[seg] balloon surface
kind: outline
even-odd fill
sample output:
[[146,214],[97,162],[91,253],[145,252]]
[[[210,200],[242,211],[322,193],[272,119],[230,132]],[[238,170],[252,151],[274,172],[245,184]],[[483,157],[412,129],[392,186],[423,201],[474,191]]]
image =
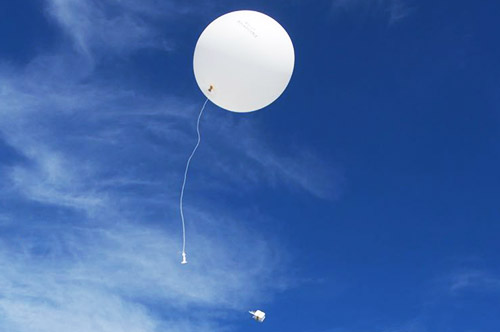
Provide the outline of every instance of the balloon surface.
[[283,93],[291,78],[295,60],[293,44],[289,36],[282,26],[271,17],[256,11],[243,10],[229,13],[218,18],[208,25],[199,38],[195,48],[193,64],[195,77],[198,85],[207,98],[220,107],[233,112],[249,112],[258,110],[267,106],[273,102]]

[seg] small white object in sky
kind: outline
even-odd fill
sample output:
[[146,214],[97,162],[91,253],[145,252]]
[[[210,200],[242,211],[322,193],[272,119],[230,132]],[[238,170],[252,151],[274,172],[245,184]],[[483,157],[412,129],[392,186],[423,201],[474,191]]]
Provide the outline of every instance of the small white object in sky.
[[257,311],[249,311],[249,312],[253,317],[253,319],[261,323],[265,320],[265,315],[266,315],[263,311],[259,310],[255,310]]

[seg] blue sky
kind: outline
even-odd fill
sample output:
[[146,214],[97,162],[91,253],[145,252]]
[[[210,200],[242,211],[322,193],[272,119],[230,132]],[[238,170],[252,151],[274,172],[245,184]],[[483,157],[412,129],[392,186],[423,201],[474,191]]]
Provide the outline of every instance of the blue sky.
[[[99,332],[280,331],[321,332],[498,332],[500,299],[500,45],[497,32],[500,2],[391,0],[265,1],[81,0],[0,1],[0,330],[12,332],[94,331]],[[249,114],[230,113],[209,104],[202,120],[203,141],[192,164],[185,200],[189,264],[180,266],[181,233],[178,199],[185,162],[196,140],[195,119],[204,100],[192,74],[192,56],[199,33],[216,17],[237,9],[259,10],[277,19],[290,34],[296,50],[296,67],[290,84],[281,98],[264,110]],[[246,310],[266,310],[267,318],[264,324],[252,323]]]

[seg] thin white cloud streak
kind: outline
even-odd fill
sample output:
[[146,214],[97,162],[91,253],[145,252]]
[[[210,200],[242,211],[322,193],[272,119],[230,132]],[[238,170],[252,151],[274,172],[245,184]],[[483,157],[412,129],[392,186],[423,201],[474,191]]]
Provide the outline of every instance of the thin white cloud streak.
[[60,25],[71,40],[78,51],[89,57],[118,54],[123,54],[140,48],[163,47],[168,44],[151,24],[152,21],[187,11],[187,7],[179,2],[142,0],[144,1],[120,1],[112,0],[108,1],[78,0],[69,1],[61,0],[46,0],[47,6],[47,12]]
[[384,15],[388,16],[390,25],[391,24],[397,23],[413,13],[415,9],[408,0],[332,0],[332,6],[331,4],[332,11],[345,11],[360,10],[370,15],[383,13]]
[[[223,192],[237,185],[244,192],[257,187],[270,187],[274,188],[286,185],[290,189],[296,191],[302,191],[322,199],[329,200],[337,199],[341,194],[345,179],[340,167],[332,166],[332,161],[326,156],[320,157],[309,148],[297,142],[290,142],[291,147],[288,153],[278,152],[273,149],[271,144],[260,138],[264,136],[261,131],[247,122],[225,121],[218,118],[209,125],[202,123],[202,135],[208,131],[210,143],[219,146],[224,146],[224,150],[210,149],[205,148],[208,143],[202,142],[204,162],[215,172],[223,172],[225,181],[232,182],[234,186],[229,186],[225,189],[206,179],[206,186],[214,187]],[[209,105],[209,112],[213,106]],[[228,150],[232,153],[224,153]]]
[[451,293],[457,295],[463,292],[470,290],[496,292],[500,292],[500,278],[484,271],[476,270],[471,270],[467,271],[464,271],[452,274],[449,278],[449,289]]
[[[495,296],[500,293],[500,276],[491,271],[471,268],[447,273],[434,280],[430,285],[430,287],[421,291],[422,297],[420,305],[414,314],[414,318],[410,320],[401,322],[395,322],[391,325],[381,326],[375,325],[370,329],[375,332],[424,332],[440,330],[447,326],[451,330],[451,321],[447,319],[443,320],[442,317],[452,317],[455,313],[457,317],[466,310],[475,306],[474,297],[479,294],[482,298],[486,293],[489,296]],[[368,329],[334,328],[323,332],[357,332],[365,331]],[[495,310],[495,308],[490,308],[490,310]]]
[[83,209],[89,211],[104,204],[104,199],[92,193],[92,189],[88,188],[80,181],[80,177],[71,172],[71,168],[70,164],[55,152],[41,151],[42,147],[38,145],[38,150],[36,156],[31,156],[35,163],[34,167],[14,167],[10,174],[10,178],[15,188],[26,197],[38,202],[49,204],[54,204],[79,209]]
[[317,156],[306,150],[297,149],[295,156],[280,156],[269,154],[263,154],[259,152],[261,146],[255,144],[248,147],[247,154],[252,158],[263,168],[267,168],[276,174],[277,181],[281,180],[306,191],[320,198],[330,200],[337,199],[340,195],[344,178],[338,169],[323,167],[324,161]]

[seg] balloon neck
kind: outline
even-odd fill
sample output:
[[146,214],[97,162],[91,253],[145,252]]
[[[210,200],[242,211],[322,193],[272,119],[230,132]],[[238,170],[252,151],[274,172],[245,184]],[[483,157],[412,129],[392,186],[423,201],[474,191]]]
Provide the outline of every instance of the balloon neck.
[[181,264],[187,264],[187,261],[186,254],[184,251],[182,254],[182,259]]
[[213,85],[210,85],[209,90],[208,88],[208,92],[212,92],[214,88]]

